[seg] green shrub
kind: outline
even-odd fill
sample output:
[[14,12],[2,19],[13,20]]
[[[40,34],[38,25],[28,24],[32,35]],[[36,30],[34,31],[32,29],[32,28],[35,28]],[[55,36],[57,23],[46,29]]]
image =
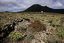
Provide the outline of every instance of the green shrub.
[[58,27],[57,30],[57,34],[59,37],[64,39],[64,27]]
[[20,32],[11,32],[9,36],[10,39],[16,41],[20,39],[22,39],[23,36],[22,35]]

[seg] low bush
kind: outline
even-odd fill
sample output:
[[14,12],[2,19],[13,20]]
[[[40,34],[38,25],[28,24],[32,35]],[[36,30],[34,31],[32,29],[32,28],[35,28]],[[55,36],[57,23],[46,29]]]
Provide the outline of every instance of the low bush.
[[22,35],[20,32],[11,32],[9,36],[10,39],[14,41],[16,41],[20,39],[22,39],[23,36]]
[[61,38],[64,39],[64,27],[59,27],[55,30],[57,31],[57,35]]

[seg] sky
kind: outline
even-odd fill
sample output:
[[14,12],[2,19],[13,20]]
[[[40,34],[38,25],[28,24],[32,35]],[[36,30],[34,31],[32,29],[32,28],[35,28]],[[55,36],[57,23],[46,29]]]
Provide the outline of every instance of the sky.
[[47,6],[54,9],[64,9],[64,0],[0,0],[0,12],[9,11],[10,12],[14,12],[23,11],[30,7],[31,6],[35,4],[40,4],[42,6]]

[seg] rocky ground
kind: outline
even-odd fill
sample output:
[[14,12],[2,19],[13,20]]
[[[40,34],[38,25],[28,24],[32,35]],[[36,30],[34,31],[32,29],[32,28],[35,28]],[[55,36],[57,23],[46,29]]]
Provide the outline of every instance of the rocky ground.
[[0,13],[0,42],[3,43],[64,43],[64,15],[63,14],[51,13]]

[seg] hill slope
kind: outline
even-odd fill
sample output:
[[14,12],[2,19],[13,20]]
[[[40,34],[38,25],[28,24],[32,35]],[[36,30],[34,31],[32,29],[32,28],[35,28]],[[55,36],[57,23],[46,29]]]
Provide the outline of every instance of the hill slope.
[[53,9],[46,6],[42,6],[37,4],[35,4],[33,5],[24,11],[25,12],[38,12],[42,11],[47,12],[59,13],[64,13],[64,9]]

